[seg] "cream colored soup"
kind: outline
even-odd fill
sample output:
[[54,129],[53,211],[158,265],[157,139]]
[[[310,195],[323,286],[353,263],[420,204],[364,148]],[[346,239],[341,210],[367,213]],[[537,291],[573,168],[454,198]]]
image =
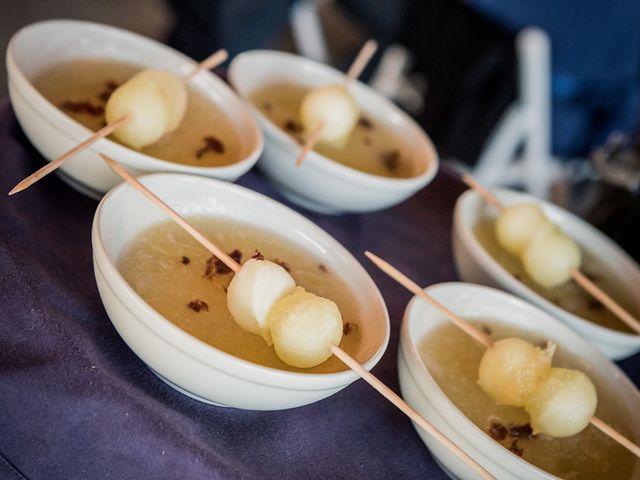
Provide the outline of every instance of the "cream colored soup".
[[[240,358],[262,365],[284,370],[317,373],[327,373],[347,370],[346,366],[334,356],[314,368],[299,369],[283,363],[261,337],[245,331],[235,323],[226,306],[226,288],[234,275],[219,263],[211,262],[211,254],[174,223],[166,222],[152,227],[138,236],[126,249],[119,260],[118,267],[125,279],[144,300],[163,316],[185,331],[210,345]],[[333,300],[340,309],[344,324],[341,348],[352,355],[358,351],[362,338],[357,304],[348,287],[318,259],[311,256],[282,238],[243,225],[214,219],[192,218],[189,222],[227,252],[240,251],[242,261],[246,261],[258,249],[265,258],[281,264],[288,270],[299,285],[316,294]]]

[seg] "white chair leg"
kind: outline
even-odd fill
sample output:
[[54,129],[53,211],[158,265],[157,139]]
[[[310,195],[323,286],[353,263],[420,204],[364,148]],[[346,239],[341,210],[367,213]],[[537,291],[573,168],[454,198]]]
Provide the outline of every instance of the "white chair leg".
[[[551,130],[550,53],[549,39],[546,33],[536,28],[526,28],[519,34],[516,41],[519,69],[519,97],[505,112],[487,141],[473,171],[474,176],[481,182],[490,186],[511,183],[522,184],[526,190],[534,195],[545,198],[549,196],[549,189],[559,170],[551,155],[550,134]],[[515,158],[519,146],[524,146],[521,158]]]
[[329,59],[325,37],[320,20],[318,12],[319,2],[315,0],[301,0],[294,3],[291,8],[289,14],[289,18],[293,37],[296,48],[299,53],[306,57],[322,63],[328,63]]
[[522,180],[527,190],[535,196],[547,197],[550,186],[553,180],[554,165],[551,155],[550,134],[551,130],[550,48],[548,35],[540,29],[534,28],[526,28],[517,36],[517,48],[519,55],[520,98],[523,110],[526,133],[523,156],[525,163]]

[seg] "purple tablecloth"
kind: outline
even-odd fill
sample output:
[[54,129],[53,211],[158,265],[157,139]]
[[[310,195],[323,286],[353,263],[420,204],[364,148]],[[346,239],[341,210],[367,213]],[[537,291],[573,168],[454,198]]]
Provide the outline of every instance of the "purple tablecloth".
[[[0,439],[0,479],[130,479],[223,478],[227,479],[400,478],[446,479],[405,417],[361,380],[334,396],[310,406],[279,412],[252,412],[208,406],[181,395],[156,378],[128,348],[111,325],[100,302],[92,271],[90,229],[96,202],[76,193],[53,174],[30,189],[11,198],[2,194],[44,162],[21,133],[8,102],[0,105]],[[376,214],[333,217],[302,212],[353,252],[372,275],[386,299],[392,326],[389,350],[373,372],[394,389],[398,390],[396,367],[399,325],[410,294],[371,265],[361,253],[366,248],[381,254],[424,285],[457,279],[449,244],[453,203],[464,187],[452,173],[444,169],[428,188],[398,207]],[[238,183],[283,201],[261,175],[251,171]],[[640,379],[640,355],[622,363],[637,384]]]

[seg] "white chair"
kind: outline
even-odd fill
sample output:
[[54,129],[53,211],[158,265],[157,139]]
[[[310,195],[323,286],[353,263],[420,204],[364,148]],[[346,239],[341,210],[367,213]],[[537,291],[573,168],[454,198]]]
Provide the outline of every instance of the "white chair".
[[545,32],[536,28],[526,28],[518,34],[516,42],[519,70],[519,97],[505,112],[487,141],[485,146],[473,171],[475,178],[487,186],[511,185],[521,185],[525,190],[538,197],[548,198],[551,185],[560,173],[559,163],[552,157],[550,146],[551,124],[550,55],[550,40]]

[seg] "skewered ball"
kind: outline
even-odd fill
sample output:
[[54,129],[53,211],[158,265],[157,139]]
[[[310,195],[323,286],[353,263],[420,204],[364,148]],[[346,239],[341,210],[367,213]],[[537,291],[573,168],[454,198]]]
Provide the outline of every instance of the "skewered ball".
[[531,423],[534,433],[541,433],[560,438],[575,435],[587,427],[596,410],[597,404],[597,395],[595,387],[589,378],[583,373],[577,370],[553,367],[526,403],[525,408],[531,418]]
[[128,121],[113,132],[113,136],[125,144],[136,149],[140,149],[157,141],[166,133],[175,130],[181,122],[186,110],[187,95],[185,86],[176,78],[168,72],[160,70],[145,70],[135,75],[114,91],[107,102],[105,109],[105,117],[107,124],[112,123],[124,116],[129,115]]
[[296,285],[294,280],[288,272],[281,266],[273,262],[265,260],[248,259],[234,276],[227,289],[227,306],[234,320],[244,329],[252,333],[262,336],[268,344],[272,344],[271,336],[267,320],[270,311],[276,302],[293,291]]
[[300,119],[308,135],[322,125],[319,141],[329,143],[340,144],[347,138],[357,123],[359,116],[358,106],[346,87],[339,85],[330,85],[312,89],[303,99],[300,108]]
[[537,233],[544,229],[549,227],[550,223],[544,213],[537,205],[529,203],[512,205],[502,210],[495,223],[495,232],[498,243],[507,251],[515,255],[520,255],[527,245]]
[[485,393],[501,404],[522,407],[551,368],[551,364],[555,346],[544,350],[524,340],[516,338],[507,338],[496,342],[486,350],[480,362],[478,383]]
[[343,326],[341,314],[336,304],[330,300],[318,296],[306,291],[301,287],[296,287],[294,292],[277,301],[270,312],[268,320],[275,351],[279,358],[290,365],[301,368],[308,368],[318,365],[326,360],[332,355],[331,346],[340,344],[343,332]]
[[134,75],[129,81],[143,84],[147,87],[158,91],[167,105],[169,117],[168,132],[176,130],[183,120],[187,107],[188,97],[187,90],[183,82],[169,71],[160,69],[147,69]]
[[161,138],[168,129],[169,119],[166,103],[158,91],[144,88],[143,84],[125,83],[113,92],[105,108],[105,119],[108,124],[116,121],[125,115],[129,115],[129,120],[113,132],[113,136],[123,143],[136,149],[140,149],[155,142]]
[[570,279],[572,270],[580,268],[582,258],[579,246],[570,238],[558,231],[552,231],[534,237],[525,248],[522,255],[522,261],[526,272],[535,282],[548,289],[562,285]]

